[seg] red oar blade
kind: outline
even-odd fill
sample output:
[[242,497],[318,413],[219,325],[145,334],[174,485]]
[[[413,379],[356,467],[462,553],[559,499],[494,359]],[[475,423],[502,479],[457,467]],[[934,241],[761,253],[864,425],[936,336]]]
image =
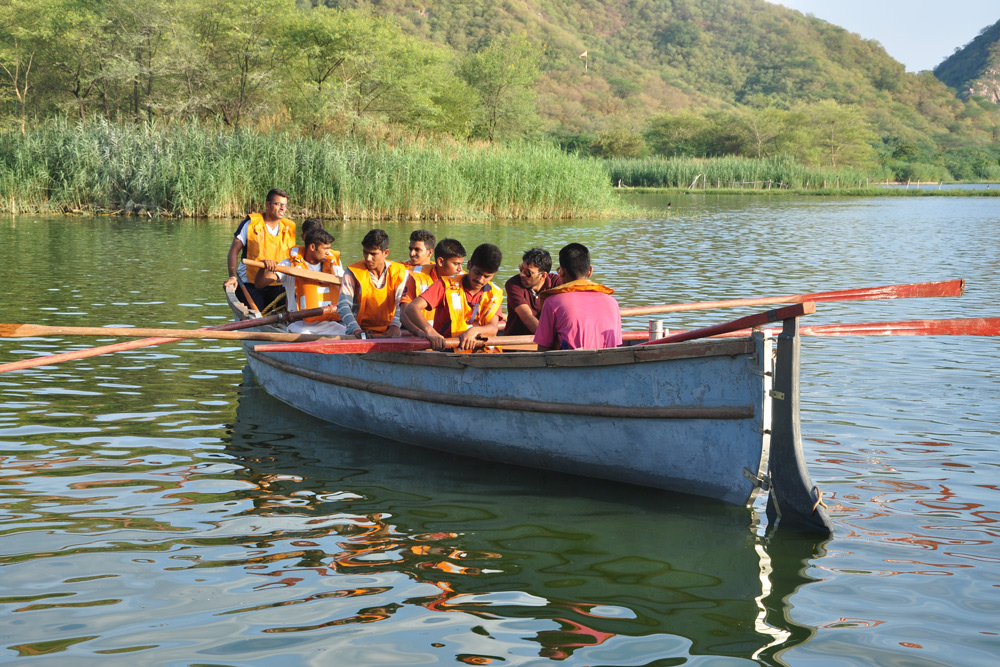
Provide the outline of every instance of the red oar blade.
[[1000,316],[991,318],[976,318],[902,321],[804,326],[800,331],[801,335],[818,336],[845,336],[946,335],[1000,336]]

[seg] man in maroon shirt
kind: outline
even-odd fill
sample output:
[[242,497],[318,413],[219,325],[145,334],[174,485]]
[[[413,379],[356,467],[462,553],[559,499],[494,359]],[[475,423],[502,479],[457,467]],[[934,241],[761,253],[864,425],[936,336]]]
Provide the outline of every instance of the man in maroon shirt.
[[552,261],[550,253],[543,248],[535,247],[523,254],[519,273],[506,281],[505,286],[508,303],[508,321],[501,335],[530,335],[536,332],[541,306],[539,299],[539,293],[562,284],[562,279],[557,273],[551,273]]

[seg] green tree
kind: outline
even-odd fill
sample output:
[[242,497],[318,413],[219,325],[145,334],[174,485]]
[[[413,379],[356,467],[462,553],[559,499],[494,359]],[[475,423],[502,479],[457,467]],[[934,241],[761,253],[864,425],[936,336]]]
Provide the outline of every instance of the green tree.
[[40,64],[45,62],[42,55],[48,47],[56,38],[56,28],[58,17],[68,10],[60,0],[6,0],[0,6],[0,74],[5,85],[1,90],[6,98],[13,101],[21,133],[25,135],[29,104],[32,98],[34,85]]
[[826,163],[835,168],[844,165],[860,166],[873,163],[875,153],[872,144],[878,139],[863,110],[855,106],[841,104],[833,100],[824,100],[819,102],[798,107],[799,121],[796,140],[799,157],[814,163]]
[[622,128],[618,128],[607,132],[599,133],[591,143],[589,152],[596,157],[609,158],[636,158],[644,156],[647,151],[646,143],[641,134]]
[[539,75],[539,48],[523,34],[498,36],[489,42],[488,46],[467,58],[461,69],[462,76],[477,93],[480,101],[480,112],[474,122],[474,131],[491,142],[500,137],[523,134],[536,116],[536,95],[534,87]]

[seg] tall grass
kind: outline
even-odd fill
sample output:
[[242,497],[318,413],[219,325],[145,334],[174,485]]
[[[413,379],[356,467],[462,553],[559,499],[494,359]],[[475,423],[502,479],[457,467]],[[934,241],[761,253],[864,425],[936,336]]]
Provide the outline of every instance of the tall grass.
[[235,217],[260,208],[266,191],[276,186],[288,191],[292,210],[298,215],[362,219],[561,218],[610,214],[622,208],[610,188],[607,173],[599,161],[566,155],[554,147],[529,144],[505,146],[411,139],[377,142],[328,137],[313,139],[283,133],[234,132],[191,125],[156,127],[98,122],[84,125],[53,119],[26,134],[0,134],[0,210],[26,212],[75,211],[145,211],[180,216]]
[[825,169],[806,167],[786,157],[759,159],[736,157],[720,157],[707,159],[692,158],[646,159],[607,159],[605,165],[613,184],[634,187],[744,189],[771,189],[775,188],[806,189],[862,187],[884,178],[883,172],[871,173],[851,168]]

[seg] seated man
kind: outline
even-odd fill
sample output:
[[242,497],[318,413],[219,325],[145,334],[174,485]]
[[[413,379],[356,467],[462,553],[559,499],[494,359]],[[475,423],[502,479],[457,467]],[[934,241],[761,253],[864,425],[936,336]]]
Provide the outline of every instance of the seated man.
[[433,265],[433,254],[436,242],[436,236],[428,230],[420,230],[415,230],[410,234],[409,241],[409,260],[405,263],[408,271],[412,271],[426,265]]
[[621,321],[618,303],[611,295],[614,290],[589,280],[593,272],[588,249],[581,244],[572,243],[560,250],[558,271],[563,280],[563,284],[542,293],[542,307],[534,340],[540,351],[552,350],[597,349],[616,347],[622,343]]
[[[502,261],[501,249],[492,244],[482,244],[474,250],[469,262],[469,273],[441,278],[409,304],[405,309],[403,323],[413,334],[427,339],[434,350],[444,350],[445,339],[452,336],[458,336],[460,350],[473,350],[477,344],[477,339],[496,335],[501,319],[502,292],[490,281],[496,273]],[[433,324],[424,317],[423,312],[433,310]]]
[[362,242],[364,260],[350,265],[344,275],[338,303],[338,312],[346,328],[347,333],[356,337],[373,336],[398,337],[400,333],[400,303],[408,274],[404,264],[388,261],[389,236],[383,229],[373,229],[367,233]]
[[236,293],[242,302],[247,303],[247,294],[259,311],[284,293],[283,285],[277,281],[263,285],[261,289],[256,288],[256,275],[261,269],[242,265],[241,258],[265,262],[265,268],[272,271],[276,264],[288,256],[289,249],[295,246],[295,223],[283,217],[287,209],[288,196],[285,192],[276,188],[268,191],[265,214],[251,213],[241,222],[236,231],[228,255],[229,278],[225,282],[226,286],[241,287]]
[[[277,280],[281,281],[286,292],[289,312],[327,306],[337,303],[340,289],[339,285],[311,280],[266,270],[259,270],[256,279],[258,285]],[[280,262],[278,266],[296,267],[343,277],[344,271],[339,260],[339,252],[335,258],[330,248],[335,238],[320,227],[314,227],[305,235],[303,252],[294,254]],[[292,333],[309,333],[329,335],[340,335],[347,332],[337,312],[327,315],[319,316],[293,322],[286,329]]]
[[[305,219],[300,227],[300,231],[303,241],[303,245],[293,246],[289,251],[289,257],[304,253],[305,249],[305,238],[311,229],[323,228],[322,220],[314,217],[310,217]],[[336,256],[339,264],[339,251],[335,251],[331,250],[331,254]]]
[[505,283],[508,313],[507,324],[501,335],[529,335],[535,333],[541,308],[539,293],[562,284],[562,279],[557,273],[550,273],[552,262],[550,253],[542,248],[535,247],[523,254],[519,274],[512,277]]
[[[444,239],[434,248],[435,258],[434,264],[418,266],[413,269],[407,279],[406,286],[400,305],[403,308],[427,290],[433,283],[442,278],[461,274],[466,251],[463,245],[455,239]],[[433,310],[423,312],[424,317],[431,321],[433,320]]]

